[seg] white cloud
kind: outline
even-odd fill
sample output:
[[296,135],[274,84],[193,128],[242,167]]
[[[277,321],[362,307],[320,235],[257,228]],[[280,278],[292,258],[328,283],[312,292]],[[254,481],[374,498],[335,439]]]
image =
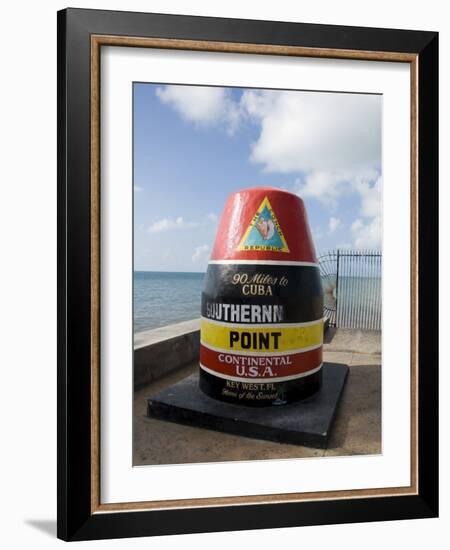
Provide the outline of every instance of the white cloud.
[[135,192],[139,192],[143,190],[143,188],[137,185],[134,185],[134,190]]
[[248,115],[261,124],[261,133],[252,147],[251,158],[254,162],[262,164],[265,171],[285,173],[302,172],[357,172],[361,170],[379,168],[381,153],[381,101],[379,96],[363,94],[325,93],[317,93],[290,91],[252,91],[246,90],[241,100],[242,107]]
[[173,219],[169,218],[165,218],[158,220],[151,224],[148,230],[149,233],[159,233],[172,230],[185,229],[191,227],[197,227],[199,224],[196,222],[186,222],[182,216]]
[[[260,165],[263,171],[294,175],[296,179],[292,190],[302,197],[319,201],[329,209],[335,210],[343,197],[355,196],[360,202],[352,229],[355,247],[377,247],[381,241],[381,96],[365,94],[357,94],[262,90],[245,90],[239,102],[233,100],[228,90],[223,88],[190,86],[166,86],[157,88],[156,94],[162,102],[172,107],[186,120],[203,127],[222,124],[231,135],[245,119],[258,125],[258,136],[250,148],[250,160]],[[183,227],[186,222],[182,218],[161,220],[150,227],[151,232],[155,232]],[[328,230],[331,235],[342,223],[338,217],[332,216],[329,220]],[[216,214],[209,214],[203,222],[194,225],[217,222]]]
[[221,123],[225,124],[228,133],[233,134],[239,125],[240,115],[240,111],[239,104],[231,99],[229,92],[226,88],[216,87],[188,86],[176,85],[169,85],[156,88],[156,94],[162,103],[169,105],[173,108],[186,120],[200,126],[206,127]]
[[195,228],[211,224],[214,225],[216,224],[218,220],[217,215],[213,213],[208,213],[205,217],[202,222],[192,221],[187,221],[181,216],[174,218],[165,218],[157,220],[150,225],[148,229],[148,233],[160,233],[168,231],[186,229],[191,228]]
[[362,94],[261,90],[245,90],[239,102],[233,100],[228,89],[219,87],[170,85],[156,88],[156,94],[163,104],[170,105],[186,120],[202,126],[224,123],[230,133],[234,132],[245,117],[260,125],[259,137],[251,146],[251,160],[262,165],[264,171],[286,173],[300,173],[322,172],[344,175],[370,169],[379,169],[381,154],[381,99],[378,95]]
[[156,94],[163,104],[170,105],[186,120],[201,126],[224,124],[230,134],[234,133],[244,119],[249,119],[260,126],[259,136],[251,146],[250,160],[262,165],[263,170],[270,172],[311,174],[317,172],[337,180],[348,179],[349,175],[373,169],[379,170],[381,155],[381,99],[378,95],[264,90],[245,90],[239,101],[234,101],[228,89],[219,87],[170,85],[156,88]]
[[332,216],[331,218],[330,216],[328,227],[329,227],[329,231],[330,233],[334,233],[336,229],[340,226],[341,222],[342,221],[338,218]]
[[363,179],[358,182],[356,190],[360,194],[361,200],[361,215],[368,217],[375,217],[380,215],[381,205],[382,178],[378,177],[374,183]]
[[353,223],[351,227],[354,239],[354,246],[357,248],[381,248],[382,240],[382,178],[378,177],[374,182],[362,179],[354,183],[355,189],[359,194],[361,202],[360,211],[361,218],[356,219]]
[[361,202],[361,215],[371,217],[378,214],[381,208],[381,178],[377,172],[373,170],[361,170],[360,173],[315,171],[307,174],[302,178],[297,178],[293,186],[293,191],[303,198],[311,198],[317,200],[327,207],[335,208],[338,202],[342,197],[357,193]]
[[[351,225],[355,248],[376,248],[381,246],[382,204],[382,177],[370,170],[365,173],[355,174],[348,174],[344,176],[330,173],[316,172],[309,174],[302,180],[297,179],[292,189],[302,198],[311,198],[319,201],[329,209],[336,210],[339,200],[344,196],[354,195],[359,201],[359,207],[357,211],[358,219]],[[333,233],[342,224],[339,218],[332,216],[329,220],[329,234]]]
[[[378,246],[381,239],[381,179],[379,175],[381,160],[381,101],[379,96],[358,94],[305,93],[286,91],[245,91],[241,100],[242,110],[261,126],[260,134],[252,146],[250,159],[254,162],[262,165],[263,171],[299,174],[292,189],[301,197],[317,200],[330,209],[336,209],[341,198],[356,194],[360,202],[359,215],[362,226],[354,230],[355,246]],[[329,219],[329,234],[333,233],[341,223],[335,216]]]
[[360,230],[364,225],[363,221],[361,219],[357,219],[352,223],[351,228],[352,232],[356,232]]
[[321,202],[326,206],[336,206],[338,199],[345,193],[348,188],[348,182],[343,175],[335,173],[320,171],[316,171],[305,175],[303,179],[297,179],[294,185],[294,191],[303,198],[312,198]]
[[381,227],[381,216],[375,216],[374,218],[364,221],[360,219],[356,219],[352,224],[351,228],[354,238],[354,248],[379,248],[381,245],[382,236]]
[[192,261],[193,263],[197,263],[204,262],[207,258],[209,250],[209,245],[205,244],[196,247],[193,254],[192,255]]

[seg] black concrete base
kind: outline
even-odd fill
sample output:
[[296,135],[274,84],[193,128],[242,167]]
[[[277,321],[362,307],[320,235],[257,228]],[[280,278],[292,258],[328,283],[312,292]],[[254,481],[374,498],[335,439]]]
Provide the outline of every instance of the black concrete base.
[[254,438],[321,448],[325,448],[349,370],[347,365],[335,363],[323,363],[323,388],[315,395],[303,401],[287,405],[256,408],[225,403],[212,399],[201,392],[198,386],[198,374],[194,374],[156,394],[147,400],[147,416],[202,428],[207,428]]

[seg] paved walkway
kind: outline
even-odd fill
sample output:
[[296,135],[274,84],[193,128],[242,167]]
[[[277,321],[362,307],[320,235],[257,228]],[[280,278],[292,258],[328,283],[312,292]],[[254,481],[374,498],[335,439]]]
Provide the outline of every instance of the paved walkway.
[[350,372],[327,449],[315,449],[301,446],[258,440],[153,419],[146,417],[146,398],[196,371],[198,364],[193,363],[137,391],[134,400],[134,465],[206,462],[284,458],[293,458],[365,454],[377,454],[381,452],[381,333],[338,329],[329,329],[324,346],[324,361],[347,363],[350,367]]

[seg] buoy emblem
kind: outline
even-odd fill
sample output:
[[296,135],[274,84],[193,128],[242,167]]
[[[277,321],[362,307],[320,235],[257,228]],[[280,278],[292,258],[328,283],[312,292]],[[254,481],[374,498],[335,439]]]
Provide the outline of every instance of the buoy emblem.
[[289,253],[289,249],[277,218],[269,201],[266,196],[255,213],[237,249],[246,251],[253,250],[283,252]]

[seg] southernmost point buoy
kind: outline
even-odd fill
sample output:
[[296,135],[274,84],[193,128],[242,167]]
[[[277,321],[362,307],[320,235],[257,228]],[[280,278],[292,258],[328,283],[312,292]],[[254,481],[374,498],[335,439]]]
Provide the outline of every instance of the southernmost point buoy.
[[200,389],[210,397],[237,404],[258,406],[281,405],[308,397],[320,389],[322,377],[323,299],[321,280],[303,201],[298,196],[277,188],[260,187],[241,190],[228,198],[221,218],[206,275],[202,300],[200,363]]

